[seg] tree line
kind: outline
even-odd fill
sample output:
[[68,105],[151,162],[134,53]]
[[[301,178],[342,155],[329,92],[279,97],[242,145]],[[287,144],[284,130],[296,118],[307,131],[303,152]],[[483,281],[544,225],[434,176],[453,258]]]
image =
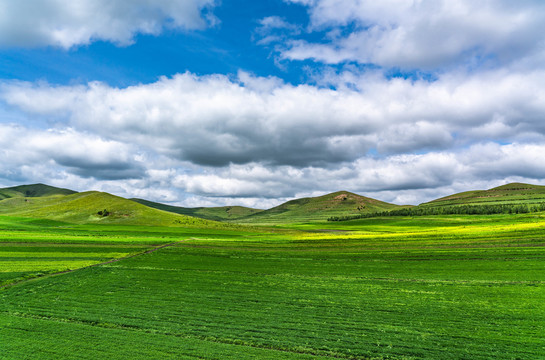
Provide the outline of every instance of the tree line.
[[406,208],[394,210],[378,212],[341,216],[331,216],[327,221],[344,221],[358,219],[377,217],[398,216],[416,216],[439,215],[480,215],[503,214],[515,214],[535,212],[545,211],[545,202],[530,204],[497,204],[475,205],[436,206],[434,207],[422,207]]

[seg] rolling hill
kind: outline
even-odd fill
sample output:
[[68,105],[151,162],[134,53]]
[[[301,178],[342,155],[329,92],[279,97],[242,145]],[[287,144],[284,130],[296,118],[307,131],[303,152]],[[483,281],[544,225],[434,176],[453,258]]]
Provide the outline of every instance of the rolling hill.
[[345,191],[341,191],[317,197],[295,199],[267,210],[261,210],[237,206],[187,208],[166,205],[141,199],[127,199],[98,191],[77,192],[41,184],[24,185],[0,189],[0,214],[40,218],[77,223],[95,223],[157,225],[190,225],[215,227],[220,224],[215,221],[225,221],[246,224],[277,224],[295,222],[323,221],[333,217],[345,219],[363,217],[392,211],[391,215],[447,214],[461,206],[478,206],[481,210],[483,205],[496,205],[545,204],[545,186],[517,183],[512,183],[487,190],[468,191],[447,196],[413,207],[391,204]]
[[[54,188],[39,184],[5,189],[0,189],[0,193],[11,196],[0,199],[0,214],[5,215],[39,218],[76,223],[90,223],[176,226],[194,226],[217,227],[222,225],[212,221],[172,213],[152,208],[127,199],[102,192],[92,191],[78,193],[70,190]],[[27,194],[26,191],[35,191],[30,198],[20,194]]]
[[264,210],[250,208],[239,206],[208,207],[187,208],[167,205],[142,199],[132,198],[131,200],[147,206],[153,208],[179,214],[211,220],[220,221],[240,219],[262,211]]
[[444,197],[425,203],[419,205],[419,207],[454,206],[459,205],[485,205],[508,204],[533,203],[545,202],[545,186],[527,184],[523,183],[510,183],[505,185],[500,186],[486,190],[481,190],[469,191],[455,194]]
[[541,212],[545,211],[545,186],[535,185],[520,183],[511,183],[486,190],[478,190],[462,192],[437,199],[429,202],[423,203],[417,206],[394,209],[365,214],[340,216],[328,219],[332,221],[343,221],[369,217],[396,216],[453,215],[488,215],[495,214]]
[[340,191],[321,196],[297,199],[289,201],[273,208],[266,210],[260,212],[237,220],[243,223],[271,223],[294,222],[325,220],[332,216],[347,216],[402,208],[402,206],[384,202],[345,191]]

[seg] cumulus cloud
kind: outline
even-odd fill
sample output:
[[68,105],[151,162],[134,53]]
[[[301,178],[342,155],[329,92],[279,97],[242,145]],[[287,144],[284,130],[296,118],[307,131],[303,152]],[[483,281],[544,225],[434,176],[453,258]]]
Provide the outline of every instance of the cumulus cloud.
[[136,197],[184,206],[244,205],[259,208],[268,208],[297,197],[316,196],[341,189],[399,204],[415,204],[453,193],[470,189],[483,189],[513,181],[544,183],[545,174],[542,164],[542,155],[545,151],[543,143],[515,143],[503,145],[487,141],[479,142],[466,148],[452,148],[417,154],[395,154],[383,156],[364,156],[350,162],[330,164],[326,167],[312,166],[274,165],[257,162],[242,164],[231,164],[221,167],[198,166],[188,162],[182,162],[154,153],[153,149],[103,138],[68,128],[60,130],[36,130],[12,124],[1,124],[0,129],[0,182],[5,185],[45,181],[53,185],[80,190],[92,189],[111,192],[125,197]]
[[38,130],[12,124],[0,124],[0,145],[3,170],[15,179],[22,177],[23,170],[35,166],[46,164],[51,167],[84,178],[116,180],[141,177],[143,173],[143,167],[135,157],[133,146],[110,140],[105,140],[97,136],[79,132],[72,129],[56,130]]
[[54,46],[68,49],[74,46],[88,44],[97,40],[110,41],[118,45],[130,45],[136,33],[158,35],[164,28],[187,29],[197,29],[205,27],[208,23],[216,21],[205,11],[215,5],[215,0],[133,0],[129,1],[115,0],[81,0],[73,1],[51,0],[24,0],[20,1],[1,1],[0,6],[0,47],[19,47]]
[[218,75],[200,77],[189,73],[161,79],[155,83],[124,88],[114,88],[102,83],[91,83],[86,86],[57,86],[8,81],[0,86],[0,97],[9,105],[32,116],[52,117],[72,127],[118,142],[135,144],[167,157],[200,165],[213,167],[260,162],[276,166],[287,165],[298,167],[326,167],[344,162],[351,162],[370,154],[407,154],[470,145],[477,142],[493,140],[501,133],[504,142],[543,138],[545,134],[543,121],[545,90],[542,85],[545,81],[545,71],[536,71],[525,74],[493,71],[469,76],[445,76],[433,82],[366,76],[357,79],[353,89],[335,90],[306,85],[293,86],[272,78],[259,78],[243,73],[236,79]]
[[[341,97],[331,91],[307,86],[296,87],[285,85],[268,90],[255,86],[255,80],[249,88],[224,76],[212,76],[200,77],[190,74],[182,74],[170,79],[164,78],[153,84],[117,89],[98,83],[93,83],[86,87],[66,87],[36,86],[25,83],[10,83],[2,87],[3,96],[9,104],[34,114],[48,115],[68,112],[71,124],[120,141],[132,141],[149,146],[164,154],[203,165],[222,166],[231,163],[245,163],[253,161],[262,161],[278,164],[297,164],[322,163],[351,160],[354,151],[365,153],[367,144],[358,137],[376,128],[376,120],[368,117],[355,93]],[[55,102],[52,98],[63,97],[71,100],[54,106]],[[339,141],[342,136],[347,141]]]
[[405,155],[394,155],[381,158],[362,158],[350,163],[340,164],[332,168],[282,166],[272,167],[257,163],[241,165],[232,164],[218,169],[210,169],[204,173],[188,173],[177,175],[171,173],[171,188],[179,189],[183,193],[193,194],[183,205],[212,204],[240,204],[261,208],[266,208],[294,198],[319,195],[340,190],[345,190],[399,204],[416,204],[454,193],[474,189],[484,189],[514,181],[518,181],[543,184],[544,173],[540,154],[545,153],[545,144],[516,144],[502,145],[486,142],[473,145],[467,149],[430,152],[425,154]]
[[[326,32],[322,42],[293,39],[285,43],[281,53],[282,58],[294,60],[312,59],[329,64],[351,61],[376,64],[386,67],[398,67],[408,69],[437,69],[460,64],[471,67],[479,63],[493,65],[504,64],[538,56],[545,51],[545,43],[541,35],[545,30],[545,6],[544,2],[527,0],[514,3],[510,1],[457,1],[439,0],[407,1],[337,0],[290,1],[308,6],[311,19],[311,32]],[[352,30],[348,32],[342,30],[348,27]]]

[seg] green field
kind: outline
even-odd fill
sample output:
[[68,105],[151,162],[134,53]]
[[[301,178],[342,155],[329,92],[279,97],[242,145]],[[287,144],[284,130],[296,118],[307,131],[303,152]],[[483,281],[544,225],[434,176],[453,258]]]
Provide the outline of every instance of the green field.
[[[0,280],[5,286],[0,291],[0,358],[5,359],[145,359],[183,358],[228,359],[317,359],[321,358],[374,359],[536,359],[545,357],[545,213],[515,215],[402,217],[367,219],[333,223],[323,222],[285,224],[272,228],[222,228],[104,224],[73,224],[57,221],[0,216]],[[92,265],[101,264],[57,275],[52,273]]]

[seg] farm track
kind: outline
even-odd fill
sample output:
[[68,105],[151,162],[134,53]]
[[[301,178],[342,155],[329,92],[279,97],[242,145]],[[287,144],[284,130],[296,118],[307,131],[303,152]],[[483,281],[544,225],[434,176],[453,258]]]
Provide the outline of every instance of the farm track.
[[165,244],[143,251],[118,258],[111,259],[103,262],[90,265],[79,268],[66,270],[61,271],[31,278],[11,283],[5,284],[0,286],[0,290],[8,288],[22,284],[47,278],[61,275],[89,268],[96,267],[113,263],[143,255],[152,253],[164,248],[176,245],[183,242],[188,239],[181,240]]

